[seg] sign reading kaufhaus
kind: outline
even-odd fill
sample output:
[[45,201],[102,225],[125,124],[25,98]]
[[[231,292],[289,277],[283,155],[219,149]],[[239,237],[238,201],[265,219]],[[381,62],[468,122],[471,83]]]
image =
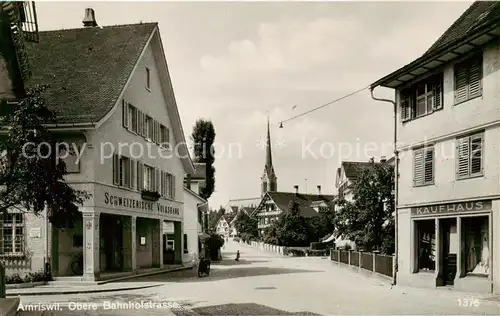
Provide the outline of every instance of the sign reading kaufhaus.
[[121,207],[131,209],[147,211],[151,211],[153,212],[157,211],[162,214],[180,216],[180,210],[179,208],[167,205],[162,205],[159,201],[155,202],[149,201],[145,201],[131,198],[115,195],[110,194],[109,192],[104,192],[104,201],[105,205],[111,205],[117,207]]
[[411,208],[411,216],[414,217],[439,216],[455,214],[464,213],[469,213],[490,211],[492,208],[492,204],[491,200],[485,200],[483,201],[476,201],[446,204],[425,206],[419,207],[415,207]]

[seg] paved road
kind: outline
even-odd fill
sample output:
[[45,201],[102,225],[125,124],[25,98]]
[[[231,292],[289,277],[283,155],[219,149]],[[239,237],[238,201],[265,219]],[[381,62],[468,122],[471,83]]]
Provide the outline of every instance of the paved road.
[[[452,291],[435,290],[395,287],[373,278],[368,278],[346,268],[339,268],[326,259],[306,257],[302,258],[282,258],[270,253],[260,252],[250,246],[229,242],[223,254],[225,258],[220,264],[213,264],[210,277],[199,279],[194,270],[144,277],[130,282],[165,282],[163,286],[148,289],[96,294],[56,296],[45,296],[22,297],[21,301],[25,306],[39,302],[57,302],[66,310],[68,302],[72,302],[72,308],[76,307],[76,302],[87,303],[90,308],[97,304],[97,311],[72,313],[65,311],[56,315],[172,315],[172,309],[162,307],[176,307],[183,306],[205,315],[269,315],[284,314],[278,310],[292,312],[304,312],[325,315],[500,315],[500,304],[493,302],[481,302],[478,307],[461,307],[457,299],[475,298],[474,295]],[[122,309],[128,306],[112,306],[115,302],[140,304],[137,309]],[[240,250],[241,258],[239,262],[233,260],[236,250]],[[145,304],[164,304],[147,309]],[[173,312],[178,315],[190,313],[182,313],[174,309]],[[226,305],[222,306],[207,308],[214,305]]]

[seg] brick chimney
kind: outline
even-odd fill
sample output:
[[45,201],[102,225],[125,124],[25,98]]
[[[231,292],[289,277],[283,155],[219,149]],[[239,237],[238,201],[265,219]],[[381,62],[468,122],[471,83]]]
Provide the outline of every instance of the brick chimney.
[[294,185],[295,193],[296,195],[300,194],[298,192],[299,186],[298,185]]
[[380,161],[380,163],[384,163],[388,160],[386,160],[386,156],[381,156]]
[[318,191],[318,195],[321,196],[321,185],[318,185],[317,187]]
[[93,9],[91,8],[87,8],[85,11],[85,16],[82,22],[85,28],[86,27],[96,27],[97,25],[97,23],[95,17],[95,13]]

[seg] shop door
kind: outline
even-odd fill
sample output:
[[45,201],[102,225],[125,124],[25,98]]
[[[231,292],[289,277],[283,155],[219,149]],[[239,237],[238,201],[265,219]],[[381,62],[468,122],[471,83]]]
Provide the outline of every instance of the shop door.
[[442,274],[444,285],[453,286],[455,277],[457,270],[457,265],[458,239],[456,220],[455,218],[452,219],[445,219],[441,221],[442,229],[442,246],[443,252],[442,261]]
[[111,271],[123,271],[123,222],[119,216],[106,216],[102,224],[104,225],[105,229],[103,230],[104,236],[104,243],[106,262],[106,270]]

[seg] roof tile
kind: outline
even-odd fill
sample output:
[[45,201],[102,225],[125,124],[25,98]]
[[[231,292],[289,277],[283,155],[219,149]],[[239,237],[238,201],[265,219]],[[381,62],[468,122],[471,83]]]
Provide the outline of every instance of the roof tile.
[[45,93],[45,100],[47,105],[56,115],[59,123],[88,123],[100,121],[114,106],[146,44],[157,24],[153,23],[138,24],[59,30],[40,32],[40,38],[39,43],[26,43],[29,60],[32,68],[32,76],[30,84],[46,84],[50,86]]

